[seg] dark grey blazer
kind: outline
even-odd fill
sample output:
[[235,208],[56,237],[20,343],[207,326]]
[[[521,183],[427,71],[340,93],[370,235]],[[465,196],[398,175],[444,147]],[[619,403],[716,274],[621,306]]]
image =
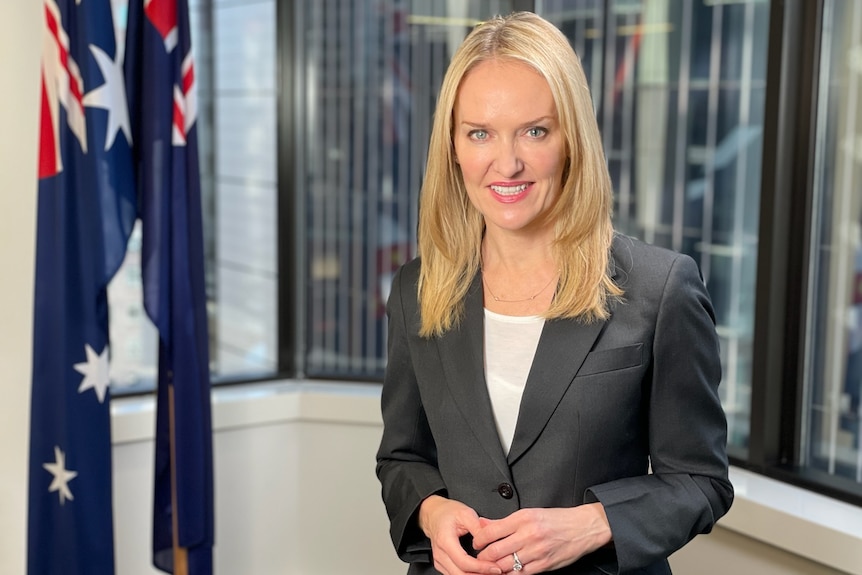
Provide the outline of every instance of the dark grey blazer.
[[419,502],[435,492],[466,503],[484,517],[499,518],[528,507],[567,507],[598,501],[604,505],[615,543],[555,573],[671,573],[666,558],[699,533],[707,533],[730,506],[733,497],[726,454],[726,420],[718,395],[721,367],[713,309],[693,259],[618,234],[612,246],[613,278],[625,292],[624,301],[614,304],[608,321],[588,324],[575,320],[546,321],[526,385],[510,453],[504,454],[495,426],[483,368],[483,302],[481,277],[476,275],[466,299],[465,315],[459,327],[436,339],[420,339],[416,289],[420,260],[405,264],[396,274],[387,308],[389,316],[388,364],[382,393],[383,435],[377,457],[377,472],[391,526],[390,533],[399,557],[411,564],[408,574],[434,574],[429,542],[415,522]]

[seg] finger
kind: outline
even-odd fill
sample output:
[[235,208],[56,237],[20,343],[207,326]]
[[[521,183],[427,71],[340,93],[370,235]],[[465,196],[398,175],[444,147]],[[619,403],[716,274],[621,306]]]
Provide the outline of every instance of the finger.
[[505,572],[505,568],[493,562],[487,561],[481,561],[466,555],[466,559],[459,557],[457,561],[454,558],[444,555],[437,563],[441,564],[437,568],[448,575],[501,575]]
[[517,551],[520,557],[521,550],[525,547],[526,543],[522,538],[514,535],[493,542],[489,544],[476,555],[479,560],[496,562],[499,565],[508,565],[510,571],[513,564],[513,553]]
[[458,568],[453,559],[442,548],[436,547],[432,547],[432,552],[434,559],[434,567],[439,571],[445,575],[466,575],[462,570]]
[[480,551],[484,549],[489,545],[495,542],[502,540],[516,532],[516,527],[515,523],[506,519],[489,521],[482,527],[473,533],[473,546],[475,550]]
[[472,535],[479,531],[483,528],[483,522],[488,522],[489,520],[482,518],[472,513],[471,515],[461,516],[458,519],[459,526]]
[[504,571],[499,565],[492,561],[473,557],[462,550],[464,549],[459,548],[461,552],[453,555],[448,555],[448,557],[453,563],[456,568],[465,573],[471,573],[493,575],[501,575]]
[[436,559],[443,563],[446,568],[445,572],[454,575],[468,574],[499,575],[504,572],[497,564],[489,560],[481,560],[473,557],[467,553],[456,539],[453,545],[445,543],[438,546],[433,552]]
[[[515,561],[515,554],[513,553],[505,556],[494,563],[502,570],[502,572],[508,575],[525,575],[529,572],[527,569],[526,563],[519,553],[518,556],[518,562]],[[520,569],[516,568],[520,565]]]
[[470,560],[458,565],[458,568],[463,570],[465,573],[483,575],[502,575],[505,571],[501,566],[493,562],[480,560],[467,556]]

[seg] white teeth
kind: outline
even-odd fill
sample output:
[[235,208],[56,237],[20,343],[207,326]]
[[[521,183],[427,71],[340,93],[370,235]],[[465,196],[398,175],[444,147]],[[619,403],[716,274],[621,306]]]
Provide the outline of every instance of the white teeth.
[[527,188],[527,184],[519,184],[521,185],[506,186],[492,185],[491,189],[497,193],[503,195],[513,195],[521,192]]

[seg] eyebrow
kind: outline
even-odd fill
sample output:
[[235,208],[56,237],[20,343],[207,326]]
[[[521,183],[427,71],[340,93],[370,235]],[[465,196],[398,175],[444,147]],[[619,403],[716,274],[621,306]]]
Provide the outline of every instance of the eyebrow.
[[[519,128],[529,127],[544,123],[552,122],[557,122],[557,118],[553,116],[549,116],[545,115],[535,119],[530,120],[521,124]],[[490,125],[488,124],[479,122],[475,122],[464,120],[459,123],[459,125],[466,125],[472,128],[485,129]]]

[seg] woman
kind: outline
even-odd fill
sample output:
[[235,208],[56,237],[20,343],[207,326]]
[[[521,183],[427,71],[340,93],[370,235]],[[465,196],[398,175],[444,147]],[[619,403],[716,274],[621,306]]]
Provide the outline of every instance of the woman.
[[611,185],[584,74],[566,39],[555,27],[532,13],[518,13],[478,25],[454,55],[439,94],[421,200],[418,258],[398,270],[389,300],[389,352],[382,399],[384,430],[376,464],[396,551],[410,566],[408,574],[537,573],[670,573],[667,557],[699,533],[707,532],[730,506],[733,491],[727,477],[726,420],[717,394],[721,363],[711,304],[693,259],[613,233]]

